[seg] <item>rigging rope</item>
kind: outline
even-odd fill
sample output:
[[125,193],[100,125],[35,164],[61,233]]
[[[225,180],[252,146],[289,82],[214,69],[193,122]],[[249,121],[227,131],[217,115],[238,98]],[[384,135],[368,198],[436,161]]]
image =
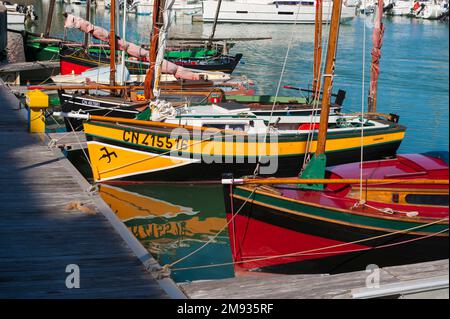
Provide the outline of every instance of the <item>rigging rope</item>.
[[[314,95],[313,106],[313,111],[310,117],[310,128],[308,133],[307,140],[305,148],[305,155],[303,159],[302,171],[305,169],[311,157],[311,147],[314,137],[315,130],[313,125],[314,119],[317,115],[319,110],[320,101],[320,89],[321,85],[317,85],[315,89]],[[328,4],[328,14],[326,22],[326,25],[329,31],[330,25],[331,6],[332,2],[330,1]],[[324,74],[325,72],[324,50],[321,50],[321,66],[322,70],[320,74]],[[326,38],[325,47],[328,47],[329,38]],[[322,34],[321,45],[323,41],[323,36]],[[319,79],[319,83],[321,83],[321,79]],[[323,6],[323,1],[322,4]]]
[[[295,32],[295,28],[298,22],[298,17],[300,13],[301,4],[299,2],[297,6],[297,11],[295,21],[292,27],[291,35],[287,50],[285,56],[282,68],[280,75],[275,96],[270,115],[268,123],[264,137],[263,143],[266,143],[270,128],[271,128],[271,124],[273,117],[274,110],[276,105],[285,71],[290,51],[292,47]],[[262,158],[261,154],[258,159],[258,162],[253,175],[256,176],[258,175]]]

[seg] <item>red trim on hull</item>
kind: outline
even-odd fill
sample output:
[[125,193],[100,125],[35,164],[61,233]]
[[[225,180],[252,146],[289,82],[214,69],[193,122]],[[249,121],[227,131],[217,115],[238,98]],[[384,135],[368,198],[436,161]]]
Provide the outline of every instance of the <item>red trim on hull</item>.
[[60,71],[61,75],[65,75],[72,74],[78,75],[92,68],[92,66],[86,66],[75,63],[69,62],[70,61],[65,61],[61,59],[60,62]]
[[[246,216],[237,215],[229,226],[230,244],[234,261],[237,262],[266,257],[283,255],[313,250],[336,245],[344,244],[344,242],[329,239],[301,233],[246,217]],[[292,257],[274,258],[250,262],[240,263],[235,265],[236,270],[261,268],[270,266],[315,259],[322,259],[326,257],[340,255],[334,252],[363,249],[367,248],[366,246],[351,244],[340,247],[323,250],[311,251],[311,255],[304,255]],[[227,220],[230,220],[232,214],[227,214]]]

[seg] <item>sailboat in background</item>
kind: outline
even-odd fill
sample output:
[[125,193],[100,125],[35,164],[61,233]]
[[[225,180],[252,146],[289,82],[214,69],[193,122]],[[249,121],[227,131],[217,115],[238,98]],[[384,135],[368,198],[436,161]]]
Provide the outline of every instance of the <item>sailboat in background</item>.
[[[330,28],[324,83],[324,94],[318,141],[314,156],[304,167],[299,177],[283,179],[244,178],[236,179],[231,175],[223,178],[225,202],[231,248],[236,271],[257,271],[281,273],[338,273],[365,269],[371,263],[380,267],[449,258],[449,183],[448,152],[401,155],[388,159],[367,162],[366,154],[361,149],[361,162],[325,168],[329,157],[325,153],[326,147],[331,142],[328,127],[328,106],[327,101],[332,85],[339,29],[340,5],[343,0],[335,0]],[[381,46],[383,1],[379,0],[377,11],[377,24],[374,30],[374,62],[379,63],[379,50]],[[376,86],[371,87],[369,105],[374,111],[376,106]],[[372,67],[372,82],[377,80],[377,66]]]

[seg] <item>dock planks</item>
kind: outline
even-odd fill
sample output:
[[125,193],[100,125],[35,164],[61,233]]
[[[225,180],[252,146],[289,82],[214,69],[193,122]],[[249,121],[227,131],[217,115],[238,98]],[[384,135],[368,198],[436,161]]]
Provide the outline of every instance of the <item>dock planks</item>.
[[[196,299],[348,299],[355,298],[361,289],[366,289],[366,279],[370,273],[364,271],[332,275],[261,275],[255,274],[251,276],[220,280],[195,282],[181,285],[182,289],[189,298]],[[402,286],[406,287],[411,283],[415,283],[419,280],[426,280],[430,281],[444,278],[447,287],[438,289],[422,290],[413,294],[409,292],[404,294],[388,295],[390,297],[397,298],[401,296],[405,298],[444,298],[448,299],[449,293],[448,283],[449,265],[449,259],[418,264],[388,267],[380,269],[380,289],[385,285],[397,284],[401,291]]]
[[[130,234],[125,233],[126,227],[118,221],[108,207],[97,195],[89,193],[82,187],[74,170],[58,149],[51,149],[44,144],[39,136],[28,134],[26,130],[27,125],[18,101],[0,80],[0,219],[0,298],[156,298],[183,297],[168,277],[158,280],[148,269],[155,262]],[[66,289],[66,265],[75,264],[80,267],[80,289]],[[83,208],[79,209],[77,203],[81,203]]]

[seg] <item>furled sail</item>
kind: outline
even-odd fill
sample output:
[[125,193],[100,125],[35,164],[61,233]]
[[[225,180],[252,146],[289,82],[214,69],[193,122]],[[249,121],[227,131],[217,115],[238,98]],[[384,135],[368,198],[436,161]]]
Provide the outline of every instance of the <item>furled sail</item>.
[[383,41],[384,30],[384,26],[382,22],[383,8],[383,0],[378,0],[378,6],[374,23],[374,29],[372,38],[373,44],[372,54],[371,75],[370,87],[369,96],[369,112],[376,112],[377,89],[378,85],[378,80],[380,72],[380,67],[381,49]]
[[[64,28],[74,28],[86,33],[90,34],[95,38],[103,42],[109,42],[109,33],[106,29],[96,26],[82,18],[67,13]],[[190,80],[200,80],[200,74],[191,71],[166,60],[164,60],[162,66],[162,73],[171,74],[179,79]],[[123,40],[118,37],[118,49],[126,51],[128,55],[140,59],[149,60],[149,51],[135,44]]]

